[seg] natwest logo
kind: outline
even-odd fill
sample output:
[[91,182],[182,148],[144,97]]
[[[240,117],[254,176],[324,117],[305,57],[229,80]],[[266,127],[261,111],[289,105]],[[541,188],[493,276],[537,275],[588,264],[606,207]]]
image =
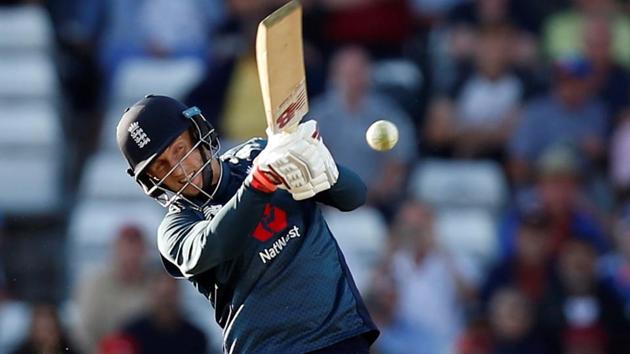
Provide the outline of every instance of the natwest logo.
[[278,207],[267,204],[265,207],[264,214],[262,219],[257,226],[252,235],[257,239],[264,242],[268,240],[275,234],[285,229],[288,225],[286,212]]
[[292,239],[301,237],[301,235],[298,226],[293,226],[286,235],[279,238],[274,242],[272,246],[259,252],[259,256],[263,264],[265,264],[269,261],[273,260],[277,256],[278,256],[283,249],[287,246],[288,242]]

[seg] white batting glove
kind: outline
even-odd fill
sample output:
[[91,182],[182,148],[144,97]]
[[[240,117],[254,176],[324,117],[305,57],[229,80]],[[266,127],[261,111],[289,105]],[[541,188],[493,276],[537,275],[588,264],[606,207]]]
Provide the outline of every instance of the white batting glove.
[[318,152],[321,158],[324,162],[325,168],[325,172],[329,183],[332,187],[337,181],[339,174],[337,166],[330,152],[323,142],[323,138],[319,137],[318,146]]
[[268,134],[269,138],[266,148],[262,151],[257,160],[258,167],[262,170],[270,173],[281,182],[280,187],[285,188],[290,192],[295,200],[301,200],[309,198],[322,191],[331,187],[326,169],[326,161],[322,158],[317,137],[316,122],[310,121],[299,125],[296,132],[288,133]]
[[[310,144],[316,144],[316,156],[311,158],[310,170],[312,174],[310,183],[298,188],[294,188],[290,190],[295,200],[300,200],[309,198],[320,192],[328,189],[335,184],[338,178],[339,174],[336,164],[331,154],[325,145],[317,129],[317,123],[314,121],[309,121],[299,125],[297,133],[306,141]],[[309,153],[312,151],[309,148]]]

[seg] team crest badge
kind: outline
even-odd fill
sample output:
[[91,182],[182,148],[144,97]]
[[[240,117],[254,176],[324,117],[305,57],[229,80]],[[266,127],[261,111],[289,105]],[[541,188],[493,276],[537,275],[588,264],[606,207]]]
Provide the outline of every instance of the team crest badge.
[[138,122],[134,122],[129,126],[128,130],[130,134],[131,137],[138,146],[139,148],[143,148],[145,146],[151,141],[150,139],[141,127],[140,127]]

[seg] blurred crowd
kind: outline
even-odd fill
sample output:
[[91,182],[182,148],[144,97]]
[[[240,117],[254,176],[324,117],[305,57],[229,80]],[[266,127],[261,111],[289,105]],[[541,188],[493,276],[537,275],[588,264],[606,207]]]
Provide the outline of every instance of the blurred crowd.
[[[348,215],[327,209],[328,219],[381,333],[372,351],[379,354],[630,354],[630,6],[626,0],[304,0],[304,45],[310,113],[337,162],[357,171],[369,187],[368,205]],[[204,64],[204,75],[179,98],[189,105],[197,105],[217,129],[225,147],[255,136],[264,136],[264,110],[257,76],[255,46],[257,23],[285,0],[108,0],[0,1],[0,9],[27,5],[45,7],[54,27],[54,54],[63,106],[60,122],[67,148],[63,163],[63,187],[67,216],[75,205],[85,165],[101,148],[108,103],[116,94],[113,80],[127,62],[140,58],[193,58]],[[106,354],[219,353],[221,340],[186,316],[178,280],[171,279],[151,261],[153,238],[131,223],[119,228],[113,236],[111,258],[70,285],[41,281],[41,287],[66,287],[62,296],[31,296],[13,285],[21,280],[10,272],[11,230],[0,233],[0,276],[0,353],[95,353]],[[400,130],[400,142],[386,153],[371,150],[365,142],[365,130],[377,119],[391,120]],[[207,326],[214,320],[208,304]]]

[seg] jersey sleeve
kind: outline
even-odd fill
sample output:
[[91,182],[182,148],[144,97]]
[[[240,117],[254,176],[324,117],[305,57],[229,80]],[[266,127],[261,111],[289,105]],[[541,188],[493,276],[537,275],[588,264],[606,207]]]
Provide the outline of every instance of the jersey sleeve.
[[367,187],[358,175],[349,169],[341,165],[337,165],[339,173],[339,176],[337,181],[331,188],[316,195],[315,200],[322,203],[336,208],[341,211],[351,211],[359,207],[365,203],[367,192]]
[[188,278],[206,271],[239,255],[247,243],[248,236],[257,225],[264,213],[265,204],[269,202],[272,194],[268,194],[254,190],[244,184],[238,191],[220,210],[212,219],[208,220],[191,209],[175,210],[166,215],[158,230],[158,247],[163,259],[176,266],[183,276]]

